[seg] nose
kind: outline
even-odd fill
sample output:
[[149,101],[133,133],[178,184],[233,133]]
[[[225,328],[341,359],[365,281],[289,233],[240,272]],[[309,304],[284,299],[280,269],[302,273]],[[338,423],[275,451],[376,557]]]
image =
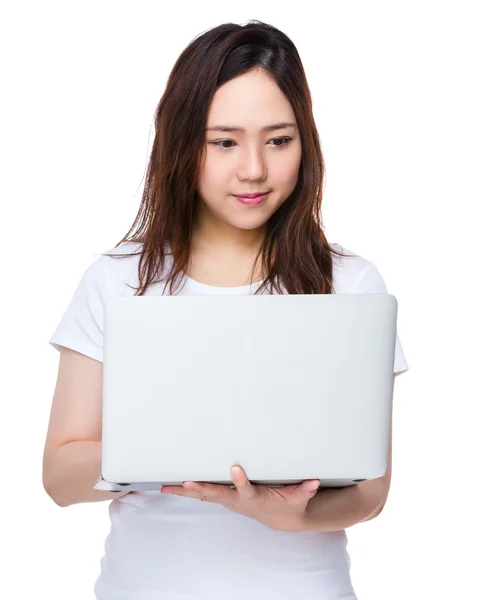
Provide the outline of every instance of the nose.
[[238,176],[240,180],[261,180],[265,178],[267,169],[265,159],[262,153],[262,151],[257,148],[251,147],[243,150],[240,154],[240,163],[238,169]]

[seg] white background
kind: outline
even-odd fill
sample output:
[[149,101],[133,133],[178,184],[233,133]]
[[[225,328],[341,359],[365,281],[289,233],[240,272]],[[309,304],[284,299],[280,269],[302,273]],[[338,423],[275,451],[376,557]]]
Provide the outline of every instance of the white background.
[[138,209],[153,130],[153,114],[176,58],[197,34],[225,22],[267,21],[285,32],[298,47],[311,89],[315,116],[327,165],[323,210],[327,237],[375,263],[399,303],[398,330],[410,370],[397,379],[394,406],[393,478],[387,505],[378,519],[347,529],[353,581],[359,600],[471,599],[478,593],[479,528],[478,441],[479,368],[478,265],[479,141],[478,2],[326,1],[288,3],[243,1],[239,7],[223,2],[121,2],[16,2],[2,8],[1,183],[2,263],[1,366],[2,547],[9,553],[2,561],[1,593],[8,599],[46,596],[51,600],[91,599],[109,526],[107,502],[57,507],[44,491],[41,476],[42,456],[59,356],[48,342],[86,267],[127,232]]

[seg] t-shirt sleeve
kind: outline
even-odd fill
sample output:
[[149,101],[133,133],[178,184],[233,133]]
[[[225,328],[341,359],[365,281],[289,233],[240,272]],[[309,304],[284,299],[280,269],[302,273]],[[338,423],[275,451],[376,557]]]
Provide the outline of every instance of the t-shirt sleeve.
[[109,295],[108,282],[106,268],[106,261],[108,257],[100,256],[85,270],[80,280],[67,308],[48,343],[60,352],[62,346],[72,349],[103,363],[103,323],[105,302]]
[[[388,291],[384,280],[377,268],[372,262],[368,261],[367,265],[363,270],[361,274],[354,293],[388,293]],[[409,368],[404,354],[399,336],[397,330],[395,345],[394,372],[397,375],[406,372]]]

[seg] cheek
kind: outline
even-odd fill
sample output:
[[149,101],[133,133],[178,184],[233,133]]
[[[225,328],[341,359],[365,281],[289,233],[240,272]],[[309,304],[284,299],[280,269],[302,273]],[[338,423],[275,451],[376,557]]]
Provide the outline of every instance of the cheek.
[[271,179],[274,185],[276,184],[277,186],[286,188],[290,188],[294,187],[298,178],[299,169],[300,163],[299,161],[285,161],[283,164],[275,166],[275,172],[271,174]]
[[280,186],[293,189],[297,181],[302,157],[302,151],[300,143],[296,145],[288,150],[277,160],[272,162],[270,171],[273,181],[277,183]]
[[231,182],[235,175],[235,168],[229,164],[229,162],[224,160],[220,162],[209,156],[206,160],[202,169],[199,175],[199,184],[200,188],[209,189],[211,190],[216,188],[224,190],[229,187]]

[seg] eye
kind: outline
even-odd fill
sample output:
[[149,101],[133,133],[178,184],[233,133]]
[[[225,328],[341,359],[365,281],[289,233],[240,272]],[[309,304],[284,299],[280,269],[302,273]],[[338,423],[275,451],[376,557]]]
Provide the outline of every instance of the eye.
[[[280,144],[273,144],[274,148],[282,149],[288,146],[288,145],[293,139],[289,137],[280,137],[278,138],[274,138],[268,142],[276,142],[280,141]],[[209,144],[216,146],[220,150],[224,151],[225,150],[230,150],[233,146],[226,147],[224,146],[220,146],[220,144],[228,143],[232,143],[236,146],[236,141],[227,139],[226,140],[222,140],[214,142],[209,142]]]

